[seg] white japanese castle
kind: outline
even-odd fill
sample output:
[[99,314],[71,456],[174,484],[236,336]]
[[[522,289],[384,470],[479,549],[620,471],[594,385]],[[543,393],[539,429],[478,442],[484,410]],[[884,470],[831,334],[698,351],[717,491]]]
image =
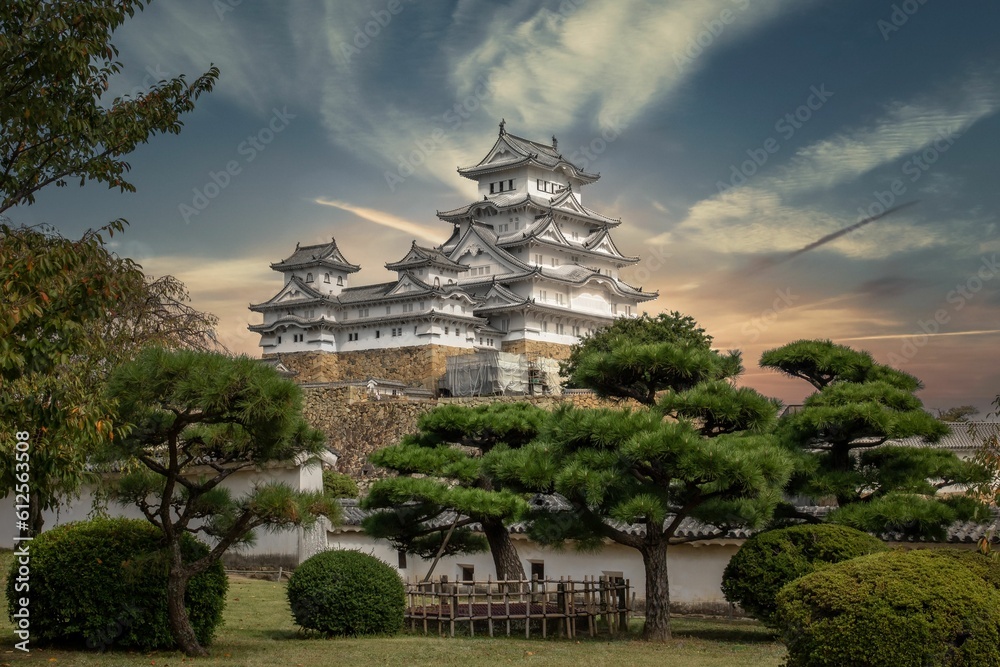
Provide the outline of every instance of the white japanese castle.
[[449,238],[437,247],[424,247],[414,242],[402,258],[384,265],[396,278],[383,283],[353,286],[350,277],[361,268],[348,260],[335,241],[316,245],[297,245],[292,255],[270,267],[284,275],[283,288],[269,300],[249,307],[263,315],[263,323],[248,327],[259,335],[265,357],[306,352],[343,353],[434,345],[475,350],[494,350],[559,357],[584,334],[610,323],[616,317],[637,315],[637,305],[658,295],[624,283],[618,271],[640,260],[621,253],[611,238],[611,230],[622,223],[583,206],[582,189],[600,178],[571,164],[559,151],[555,137],[550,146],[507,133],[501,121],[499,136],[484,158],[475,165],[458,169],[459,175],[477,182],[480,199],[453,210],[436,213],[439,218],[453,227]]

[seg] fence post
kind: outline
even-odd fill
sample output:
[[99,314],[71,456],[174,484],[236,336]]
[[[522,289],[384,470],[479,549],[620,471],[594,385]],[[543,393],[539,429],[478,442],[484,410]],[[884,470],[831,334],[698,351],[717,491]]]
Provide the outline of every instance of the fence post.
[[618,617],[619,633],[627,633],[628,629],[628,592],[625,578],[616,577],[615,579]]

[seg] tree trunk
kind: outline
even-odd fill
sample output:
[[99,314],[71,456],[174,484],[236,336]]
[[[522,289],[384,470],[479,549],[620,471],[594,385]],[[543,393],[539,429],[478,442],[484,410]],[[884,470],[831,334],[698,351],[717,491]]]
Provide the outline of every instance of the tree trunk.
[[36,537],[41,534],[44,524],[44,519],[41,494],[36,491],[32,491],[29,496],[30,500],[28,527],[27,531],[21,530],[21,537]]
[[645,544],[641,549],[645,569],[646,585],[646,617],[642,635],[643,639],[648,641],[663,642],[671,640],[670,616],[669,612],[670,602],[667,556],[668,543],[664,541],[658,544]]
[[186,587],[191,575],[183,570],[183,566],[172,561],[168,577],[168,618],[172,635],[178,646],[188,656],[192,657],[208,655],[207,651],[200,645],[192,628],[185,604]]
[[506,527],[502,521],[494,519],[481,522],[482,527],[491,551],[495,566],[497,578],[503,580],[522,580],[526,578],[523,567]]

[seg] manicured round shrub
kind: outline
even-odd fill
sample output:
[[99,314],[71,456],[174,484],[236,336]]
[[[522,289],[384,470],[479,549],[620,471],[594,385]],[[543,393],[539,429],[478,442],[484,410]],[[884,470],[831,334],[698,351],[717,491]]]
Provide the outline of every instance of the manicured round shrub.
[[402,627],[405,601],[404,584],[394,569],[377,558],[357,551],[344,550],[323,552],[313,556],[296,568],[289,582],[287,593],[292,613],[297,624],[306,629],[315,630],[330,636],[349,636],[396,633]]
[[788,651],[788,667],[808,667],[841,665],[890,667],[955,666],[1000,666],[1000,591],[984,583],[984,579],[959,558],[944,556],[925,549],[874,554],[833,565],[791,582],[778,594],[775,618]]
[[727,600],[740,605],[746,613],[772,627],[776,596],[784,585],[804,575],[831,564],[874,553],[888,550],[882,541],[868,534],[852,528],[830,524],[795,526],[758,533],[747,540],[729,562],[723,574],[722,589]]
[[[160,546],[161,532],[146,521],[118,518],[65,524],[44,532],[29,543],[30,569],[27,592],[15,590],[18,559],[13,561],[7,583],[8,614],[15,613],[15,599],[29,598],[30,628],[33,642],[81,645],[102,650],[112,647],[146,650],[174,648],[167,615],[167,562]],[[199,642],[203,645],[210,643],[221,620],[228,582],[220,562],[190,580],[185,600],[191,623]],[[194,560],[208,553],[208,547],[186,534],[181,543],[185,560]]]

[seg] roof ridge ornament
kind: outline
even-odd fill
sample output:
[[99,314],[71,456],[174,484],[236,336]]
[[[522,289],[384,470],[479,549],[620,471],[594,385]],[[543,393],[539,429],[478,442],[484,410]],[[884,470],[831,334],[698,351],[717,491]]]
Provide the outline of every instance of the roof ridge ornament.
[[506,123],[504,118],[502,118],[499,124],[499,136],[502,136],[506,134],[505,127]]
[[558,144],[557,138],[553,134],[552,137],[552,146],[553,150],[557,150]]

